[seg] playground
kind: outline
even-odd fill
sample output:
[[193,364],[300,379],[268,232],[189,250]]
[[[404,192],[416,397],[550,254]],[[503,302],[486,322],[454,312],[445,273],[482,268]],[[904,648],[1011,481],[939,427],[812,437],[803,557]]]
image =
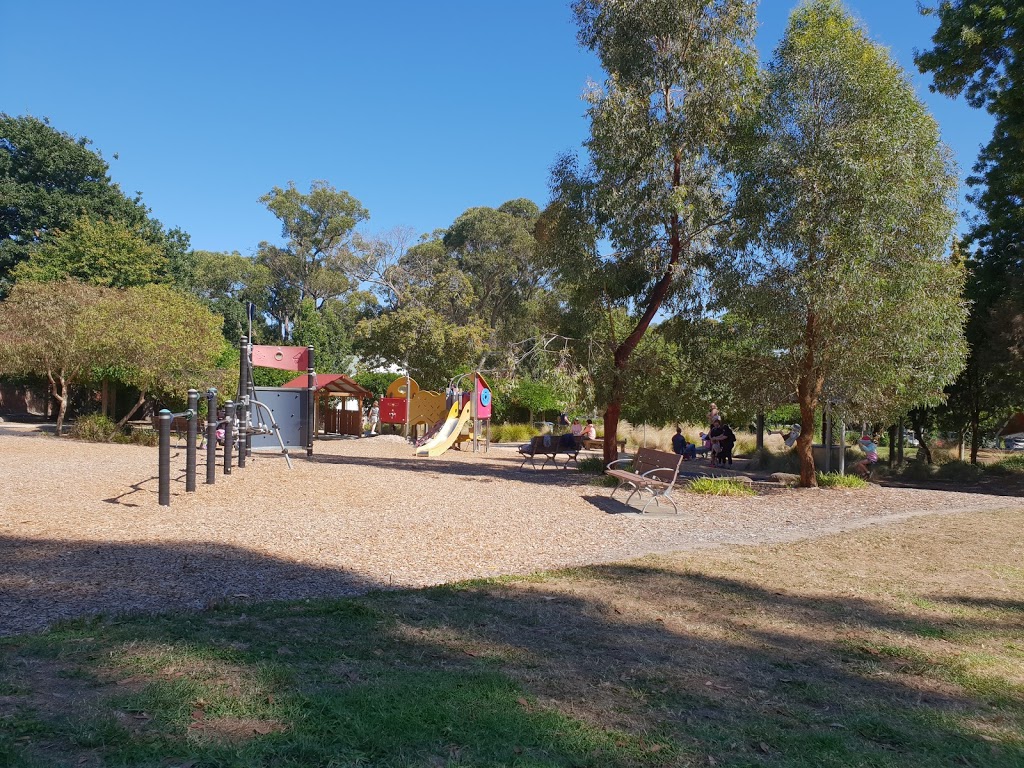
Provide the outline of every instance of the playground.
[[57,440],[28,428],[5,425],[0,432],[0,477],[5,478],[0,518],[0,635],[38,630],[70,617],[202,608],[228,603],[359,594],[372,589],[432,585],[458,580],[619,561],[645,555],[733,544],[788,542],[924,515],[1022,508],[1020,497],[874,486],[864,490],[777,488],[746,499],[680,494],[680,514],[656,512],[643,516],[609,496],[611,488],[593,484],[593,476],[574,471],[520,469],[521,459],[512,446],[493,445],[487,453],[450,450],[435,458],[414,457],[411,446],[398,436],[318,441],[315,456],[297,459],[290,471],[280,455],[253,454],[247,467],[185,494],[185,448],[172,447],[171,507],[159,506],[155,449],[137,446]]

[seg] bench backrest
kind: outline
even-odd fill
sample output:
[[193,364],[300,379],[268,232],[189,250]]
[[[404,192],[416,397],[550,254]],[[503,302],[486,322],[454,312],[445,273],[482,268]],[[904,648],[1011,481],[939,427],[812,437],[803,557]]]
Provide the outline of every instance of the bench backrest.
[[[673,471],[671,485],[676,481],[683,456],[677,454],[648,448],[640,448],[634,458],[633,471],[637,474],[642,474],[656,468],[664,468]],[[665,478],[662,473],[660,479]]]
[[530,454],[543,453],[574,453],[578,451],[580,446],[576,443],[569,445],[563,445],[562,440],[563,435],[548,434],[543,435],[538,435],[531,438],[530,449]]

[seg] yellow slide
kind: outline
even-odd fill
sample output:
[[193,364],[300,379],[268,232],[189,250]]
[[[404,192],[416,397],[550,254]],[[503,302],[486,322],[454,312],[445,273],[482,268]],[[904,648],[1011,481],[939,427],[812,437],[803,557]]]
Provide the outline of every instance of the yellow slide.
[[423,445],[417,448],[416,456],[437,456],[445,452],[455,443],[471,415],[472,402],[468,402],[458,416],[458,403],[453,404],[450,408],[446,422],[433,437]]

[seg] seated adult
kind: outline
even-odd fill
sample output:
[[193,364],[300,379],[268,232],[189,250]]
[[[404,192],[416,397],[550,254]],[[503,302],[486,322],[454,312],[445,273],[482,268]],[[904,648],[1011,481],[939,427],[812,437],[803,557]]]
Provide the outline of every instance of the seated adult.
[[587,419],[586,425],[583,429],[582,438],[585,440],[597,440],[596,428],[591,419]]
[[578,418],[574,418],[570,427],[570,432],[573,436],[577,438],[581,438],[584,430]]
[[684,456],[684,460],[694,460],[697,454],[697,450],[695,445],[686,441],[685,437],[682,434],[681,427],[676,427],[676,433],[672,438],[672,447],[674,453]]

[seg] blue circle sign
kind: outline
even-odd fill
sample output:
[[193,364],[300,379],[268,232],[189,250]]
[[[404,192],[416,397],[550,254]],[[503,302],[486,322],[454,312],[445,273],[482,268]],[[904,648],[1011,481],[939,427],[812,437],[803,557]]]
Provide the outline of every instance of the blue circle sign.
[[488,407],[491,403],[491,391],[487,388],[482,388],[480,395],[480,404],[484,407]]

